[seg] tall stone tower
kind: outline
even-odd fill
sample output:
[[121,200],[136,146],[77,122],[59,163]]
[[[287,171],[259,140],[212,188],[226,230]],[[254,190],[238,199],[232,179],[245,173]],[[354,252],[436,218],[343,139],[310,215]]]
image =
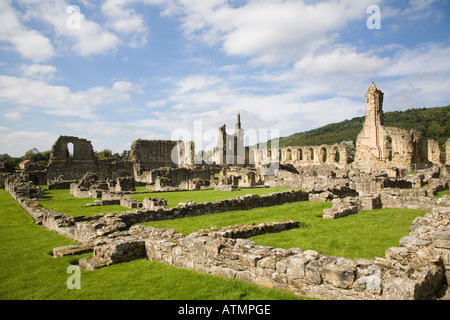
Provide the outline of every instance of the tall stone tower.
[[238,111],[237,115],[237,119],[234,136],[234,156],[233,163],[236,164],[245,164],[245,158],[244,135],[244,131],[241,127],[240,114]]
[[383,96],[384,96],[383,92],[377,89],[376,85],[372,82],[365,96],[366,98],[366,112],[365,125],[371,126],[384,125],[383,110],[382,112]]
[[369,148],[370,146],[372,152],[375,157],[380,158],[381,156],[381,152],[380,147],[381,143],[380,138],[380,126],[384,125],[384,120],[382,108],[383,100],[383,92],[377,89],[376,85],[372,82],[365,96],[366,98],[366,112],[364,126],[367,136],[365,143]]
[[238,111],[237,118],[236,127],[236,131],[241,129],[240,113]]
[[364,170],[384,170],[390,168],[397,168],[409,170],[414,166],[425,164],[428,162],[427,147],[427,142],[425,136],[420,132],[413,130],[408,131],[398,128],[385,126],[382,107],[383,103],[383,94],[372,81],[366,95],[366,110],[365,121],[361,132],[358,134],[356,142],[356,150],[354,160],[355,164],[360,168]]
[[220,164],[242,165],[246,163],[246,150],[244,146],[244,131],[241,126],[240,114],[238,111],[237,117],[237,121],[235,126],[235,130],[234,134],[230,135],[226,134],[226,125],[221,126],[219,129],[218,143],[216,148],[213,151],[213,158],[216,164],[222,165]]

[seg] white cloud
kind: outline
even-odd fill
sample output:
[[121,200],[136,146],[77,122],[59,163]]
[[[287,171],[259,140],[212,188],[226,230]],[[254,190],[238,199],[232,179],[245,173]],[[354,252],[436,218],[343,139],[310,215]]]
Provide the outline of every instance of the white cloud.
[[113,30],[124,36],[129,36],[128,43],[132,47],[134,47],[145,44],[147,41],[148,28],[145,24],[143,15],[137,13],[134,9],[129,7],[135,1],[125,0],[106,0],[101,7],[101,10],[104,16],[108,18],[107,26]]
[[[21,4],[26,8],[26,15],[28,19],[32,18],[38,21],[47,23],[52,26],[56,39],[53,40],[58,44],[58,49],[63,51],[72,49],[78,54],[82,56],[89,56],[95,54],[104,54],[114,51],[120,43],[119,39],[115,34],[103,29],[99,23],[87,19],[83,12],[77,13],[70,12],[70,14],[67,13],[67,9],[70,5],[68,2],[59,0],[38,1],[34,0],[20,0]],[[67,24],[68,20],[74,15],[78,15],[79,24],[79,28],[69,28]]]
[[37,148],[38,150],[43,151],[50,150],[52,145],[56,140],[58,136],[54,134],[45,132],[17,131],[15,131],[6,127],[0,126],[0,135],[2,138],[0,141],[0,154],[6,153],[14,157],[18,157],[22,156],[29,150],[33,148]]
[[179,88],[176,94],[181,94],[193,91],[201,91],[216,84],[222,80],[217,77],[213,76],[200,74],[201,75],[195,75],[182,79],[178,83]]
[[8,120],[15,121],[20,120],[22,117],[20,113],[18,112],[9,112],[4,114],[4,118]]
[[136,130],[136,128],[127,127],[123,123],[115,121],[105,121],[93,120],[95,121],[67,122],[61,122],[59,121],[55,123],[56,126],[72,130],[75,132],[80,133],[91,136],[125,136],[129,135],[142,134],[148,134],[148,131],[144,130]]
[[358,53],[355,47],[353,48],[345,46],[340,46],[337,48],[329,51],[325,53],[314,56],[311,55],[306,57],[295,63],[294,69],[299,72],[304,72],[310,76],[313,75],[323,75],[338,74],[343,75],[350,74],[354,75],[361,74],[376,74],[384,69],[391,64],[391,60],[388,58],[383,58],[366,53]]
[[57,68],[53,66],[49,65],[43,65],[39,64],[27,65],[23,64],[25,65],[21,65],[19,69],[24,77],[43,81],[49,81],[53,79],[53,75],[57,72]]
[[2,26],[0,29],[0,41],[8,43],[12,46],[12,50],[16,51],[24,58],[36,62],[40,62],[47,61],[55,55],[55,50],[49,39],[44,36],[41,32],[27,29],[22,23],[18,17],[19,13],[12,7],[10,0],[0,1],[0,21],[2,21]]
[[426,43],[410,49],[402,47],[396,52],[393,58],[394,63],[385,69],[382,73],[385,76],[405,76],[413,74],[428,73],[450,73],[450,46],[445,46],[441,44],[433,43]]
[[190,38],[198,39],[210,45],[222,44],[222,48],[228,55],[249,57],[253,63],[260,64],[295,61],[303,56],[312,54],[322,46],[331,44],[335,41],[337,32],[345,27],[352,20],[366,18],[366,9],[369,4],[373,4],[374,0],[354,1],[345,0],[314,3],[289,0],[284,1],[262,0],[249,1],[244,5],[234,9],[226,2],[218,0],[214,1],[179,0],[170,2],[166,7],[166,13],[179,17],[185,34]]
[[150,101],[146,103],[146,105],[147,107],[152,109],[153,108],[158,108],[166,105],[167,104],[167,100],[157,100],[155,101]]
[[69,87],[50,85],[43,81],[32,79],[0,75],[0,101],[5,101],[23,106],[38,107],[48,114],[60,116],[72,116],[84,118],[96,117],[94,113],[93,107],[113,103],[127,101],[130,99],[130,91],[132,88],[132,83],[121,81],[116,82],[110,87],[94,87],[87,90],[72,92]]

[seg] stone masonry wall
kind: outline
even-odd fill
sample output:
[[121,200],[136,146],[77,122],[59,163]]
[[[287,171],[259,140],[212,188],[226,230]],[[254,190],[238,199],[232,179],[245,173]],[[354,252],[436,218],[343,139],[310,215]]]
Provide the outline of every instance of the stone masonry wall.
[[448,259],[450,247],[450,198],[444,203],[422,218],[417,218],[412,225],[410,235],[402,238],[400,242],[401,247],[392,247],[386,251],[386,258],[376,258],[372,260],[361,259],[355,260],[339,257],[324,255],[312,250],[303,250],[299,248],[283,249],[258,245],[252,241],[241,238],[234,239],[222,230],[203,230],[184,236],[173,230],[157,229],[151,227],[135,226],[129,229],[127,237],[120,237],[95,247],[93,257],[80,260],[81,266],[89,270],[138,258],[145,258],[161,261],[167,264],[200,272],[238,279],[270,288],[277,288],[304,295],[326,299],[431,299],[441,287],[449,269]]
[[[449,278],[450,234],[450,197],[443,198],[431,212],[413,221],[410,234],[400,240],[400,246],[387,249],[385,258],[351,260],[346,258],[324,255],[312,250],[304,250],[300,248],[283,249],[258,245],[252,241],[234,236],[246,237],[254,233],[237,233],[234,228],[222,229],[200,230],[187,236],[178,233],[174,230],[139,226],[130,226],[130,215],[117,215],[109,214],[92,217],[73,217],[43,209],[36,200],[21,197],[11,192],[20,205],[40,224],[69,238],[79,241],[81,245],[54,249],[55,256],[93,251],[93,257],[80,260],[79,265],[88,270],[132,260],[145,258],[157,260],[167,264],[200,272],[238,279],[271,288],[278,288],[298,294],[327,299],[432,299]],[[299,225],[295,222],[250,226],[249,231],[253,228],[279,230]],[[236,202],[246,202],[241,199]],[[136,211],[137,216],[142,214]]]

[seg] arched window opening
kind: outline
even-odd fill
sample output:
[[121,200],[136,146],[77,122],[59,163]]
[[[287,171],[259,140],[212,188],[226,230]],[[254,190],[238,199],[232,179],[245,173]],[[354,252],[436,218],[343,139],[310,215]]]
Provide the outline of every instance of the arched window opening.
[[310,160],[314,160],[314,150],[315,149],[311,148],[309,150],[309,158]]
[[389,136],[387,136],[386,139],[386,147],[387,157],[389,161],[392,161],[393,156],[392,143],[392,138]]
[[72,143],[68,143],[67,146],[66,154],[66,158],[67,160],[71,160],[74,159],[74,144]]
[[340,153],[339,148],[336,147],[334,150],[334,155],[335,155],[334,159],[336,163],[340,162]]
[[323,163],[325,163],[327,160],[327,152],[326,148],[321,148],[321,153],[320,151],[321,157],[322,158],[320,158]]

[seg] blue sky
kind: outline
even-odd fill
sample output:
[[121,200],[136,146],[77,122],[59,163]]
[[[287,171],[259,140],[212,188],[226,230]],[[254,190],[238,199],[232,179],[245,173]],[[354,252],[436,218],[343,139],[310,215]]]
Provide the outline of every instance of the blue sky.
[[[283,136],[316,128],[323,125],[365,115],[364,95],[372,81],[385,93],[384,111],[402,110],[410,108],[444,106],[450,103],[450,1],[420,0],[403,1],[349,0],[310,1],[306,0],[78,0],[1,0],[0,6],[0,152],[19,157],[29,149],[49,150],[59,135],[71,135],[91,140],[96,152],[106,148],[119,153],[129,148],[135,139],[172,139],[180,137],[195,140],[198,148],[207,150],[214,146],[218,126],[226,124],[231,131],[234,127],[236,112],[240,111],[243,128],[247,130],[274,130]],[[380,8],[380,29],[368,29],[367,21],[374,12],[366,10],[373,4]]]

